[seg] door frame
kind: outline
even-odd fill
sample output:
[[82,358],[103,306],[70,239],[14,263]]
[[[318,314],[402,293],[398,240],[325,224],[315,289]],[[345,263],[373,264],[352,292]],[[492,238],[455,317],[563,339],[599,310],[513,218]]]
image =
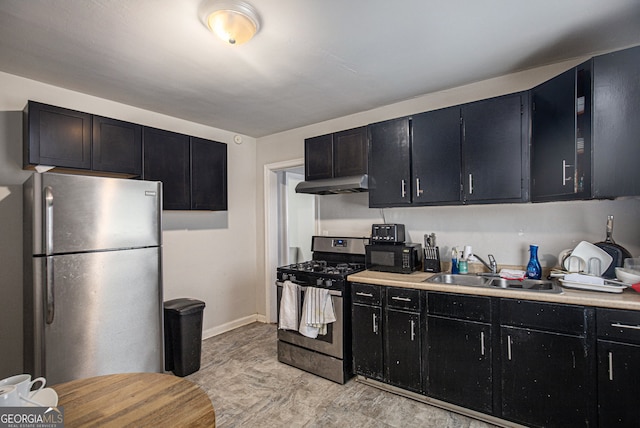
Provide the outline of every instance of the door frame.
[[277,295],[277,290],[275,285],[276,277],[276,270],[278,266],[279,243],[279,239],[286,231],[282,219],[278,218],[278,210],[281,203],[278,192],[278,172],[294,168],[298,168],[304,165],[304,158],[300,158],[279,162],[264,165],[263,173],[264,191],[264,245],[265,249],[264,253],[265,303],[265,314],[266,322],[271,323],[277,322],[277,311],[276,307]]

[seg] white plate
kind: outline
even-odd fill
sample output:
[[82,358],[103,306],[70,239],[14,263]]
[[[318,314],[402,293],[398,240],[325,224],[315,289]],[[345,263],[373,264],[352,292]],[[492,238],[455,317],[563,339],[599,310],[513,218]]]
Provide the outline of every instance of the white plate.
[[34,403],[40,404],[40,407],[57,407],[58,403],[58,396],[55,390],[51,388],[44,388],[39,391],[33,394],[33,396],[29,397],[30,403],[24,405],[31,407],[38,405]]
[[600,285],[584,283],[577,282],[567,281],[560,279],[562,286],[569,288],[591,291],[596,291],[614,293],[621,293],[629,286],[625,285],[618,285],[610,284]]
[[[600,276],[608,269],[613,259],[609,254],[600,248],[586,241],[581,241],[574,249],[571,254],[571,256],[575,256],[581,258],[589,267],[589,260],[594,257],[600,260],[600,272],[596,274]],[[570,258],[566,258],[564,268],[568,269],[567,265]]]

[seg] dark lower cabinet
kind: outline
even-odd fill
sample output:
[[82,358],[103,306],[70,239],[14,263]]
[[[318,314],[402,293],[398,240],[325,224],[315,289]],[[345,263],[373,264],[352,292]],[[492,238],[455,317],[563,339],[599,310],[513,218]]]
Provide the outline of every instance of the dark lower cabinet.
[[594,369],[594,310],[577,306],[504,299],[500,300],[501,321],[500,331],[501,379],[501,417],[529,426],[543,427],[556,426],[593,426],[596,422],[596,406]]
[[352,342],[354,373],[408,390],[416,392],[423,392],[424,360],[422,356],[425,330],[422,324],[424,319],[421,313],[423,306],[420,290],[394,288],[352,283]]
[[594,422],[588,417],[594,405],[589,388],[590,383],[588,379],[592,376],[585,351],[585,342],[583,337],[537,331],[521,328],[501,327],[502,358],[502,417],[529,426],[547,427],[552,426],[591,426]]
[[391,384],[411,391],[421,393],[424,389],[423,375],[425,371],[423,353],[423,345],[425,341],[424,311],[424,294],[415,289],[385,287],[384,304],[385,315],[384,332],[386,381]]
[[598,340],[598,418],[600,427],[632,427],[637,428],[640,424],[640,406],[638,406],[637,398],[640,394],[640,345],[629,344]]
[[640,407],[636,401],[640,394],[640,312],[626,310],[604,309],[598,308],[596,312],[597,319],[598,401],[598,418],[600,427],[640,427]]
[[489,324],[432,316],[428,316],[427,326],[428,332],[428,364],[429,370],[427,390],[430,396],[464,407],[486,413],[491,414],[493,410],[492,403],[492,372],[491,329]]
[[427,353],[428,357],[427,394],[441,400],[489,414],[493,414],[492,370],[491,298],[487,297],[428,292],[427,297]]
[[576,305],[430,291],[356,283],[352,287],[353,364],[356,374],[458,406],[529,427],[640,427],[640,408],[636,403],[640,390],[640,311],[597,308]]
[[381,324],[382,326],[382,310],[381,306],[371,306],[354,303],[352,307],[352,320],[353,332],[352,337],[354,369],[354,373],[377,380],[383,380],[383,346]]
[[355,374],[382,381],[384,377],[383,355],[382,298],[382,287],[374,285],[353,283],[352,288],[352,346],[353,368]]
[[387,379],[390,384],[409,390],[417,392],[422,392],[422,357],[421,346],[422,342],[420,336],[422,331],[420,314],[415,312],[408,312],[387,308],[384,328],[385,334]]

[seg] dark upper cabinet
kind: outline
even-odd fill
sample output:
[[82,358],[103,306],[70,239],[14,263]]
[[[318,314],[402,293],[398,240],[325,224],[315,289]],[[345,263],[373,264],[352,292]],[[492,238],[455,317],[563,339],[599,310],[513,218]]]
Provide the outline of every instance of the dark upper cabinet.
[[305,180],[329,179],[333,177],[333,134],[329,134],[305,139]]
[[190,136],[158,129],[145,127],[143,131],[144,157],[143,179],[163,182],[163,210],[189,210],[191,206],[190,202]]
[[594,357],[593,342],[594,310],[577,306],[505,299],[500,299],[501,394],[501,417],[530,426],[542,427],[557,426],[594,426],[596,422],[596,390],[593,365]]
[[490,414],[493,412],[492,375],[492,355],[491,298],[476,296],[429,292],[427,296],[427,329],[428,333],[427,348],[428,359],[427,394],[432,397],[475,410]]
[[369,125],[369,207],[381,207],[402,206],[411,204],[410,125],[409,118],[405,117],[377,123]]
[[142,129],[141,125],[94,115],[92,122],[92,169],[99,171],[121,173],[137,176],[142,175]]
[[191,137],[191,209],[198,210],[227,210],[227,145],[222,143],[195,137]]
[[562,74],[532,89],[531,191],[531,201],[579,199],[591,198],[591,62],[589,61]]
[[529,132],[529,102],[528,91],[504,96],[373,124],[369,126],[370,145],[369,150],[369,207],[387,207],[413,205],[442,205],[462,203],[523,202],[528,200],[529,192],[528,136]]
[[157,180],[163,182],[163,210],[227,210],[227,148],[226,144],[158,129],[145,127],[143,131],[144,149],[144,180]]
[[500,202],[519,202],[528,200],[528,132],[529,124],[528,113],[529,109],[528,92],[522,92],[462,105],[463,131],[463,174],[464,202],[469,203]]
[[599,427],[638,427],[640,419],[640,408],[637,404],[636,398],[640,395],[640,367],[638,363],[640,357],[640,314],[636,311],[606,309],[597,308],[596,313],[597,322],[598,398],[598,413]]
[[311,180],[324,179],[366,174],[368,169],[367,142],[367,127],[360,127],[329,134],[305,139],[305,180]]
[[24,166],[39,165],[49,165],[61,168],[81,169],[89,171],[122,174],[133,177],[142,175],[142,126],[135,124],[35,102],[29,100],[25,113],[24,123],[25,127],[24,138]]
[[637,164],[640,157],[640,46],[595,57],[593,61],[593,197],[598,198],[611,198],[621,196],[640,195],[640,169]]
[[411,120],[411,134],[412,200],[414,205],[459,203],[461,199],[461,115],[459,106],[446,108],[414,115]]
[[91,169],[91,115],[86,113],[40,103],[29,101],[24,111],[24,151],[23,162],[25,167],[32,165],[47,165],[68,168]]
[[334,133],[333,142],[334,177],[342,177],[366,174],[368,171],[368,152],[367,127],[360,127]]

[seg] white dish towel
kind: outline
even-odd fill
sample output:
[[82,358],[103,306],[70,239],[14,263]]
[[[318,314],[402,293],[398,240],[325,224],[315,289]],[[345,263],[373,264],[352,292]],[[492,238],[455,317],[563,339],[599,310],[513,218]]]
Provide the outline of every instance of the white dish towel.
[[335,312],[329,290],[320,288],[311,287],[307,287],[302,310],[302,317],[298,331],[303,335],[310,338],[315,338],[319,335],[325,335],[327,332],[327,324],[337,321],[336,320]]
[[297,330],[299,325],[298,323],[299,317],[298,309],[299,305],[298,300],[298,285],[292,282],[287,280],[283,284],[280,306],[279,321],[279,329],[293,330]]

